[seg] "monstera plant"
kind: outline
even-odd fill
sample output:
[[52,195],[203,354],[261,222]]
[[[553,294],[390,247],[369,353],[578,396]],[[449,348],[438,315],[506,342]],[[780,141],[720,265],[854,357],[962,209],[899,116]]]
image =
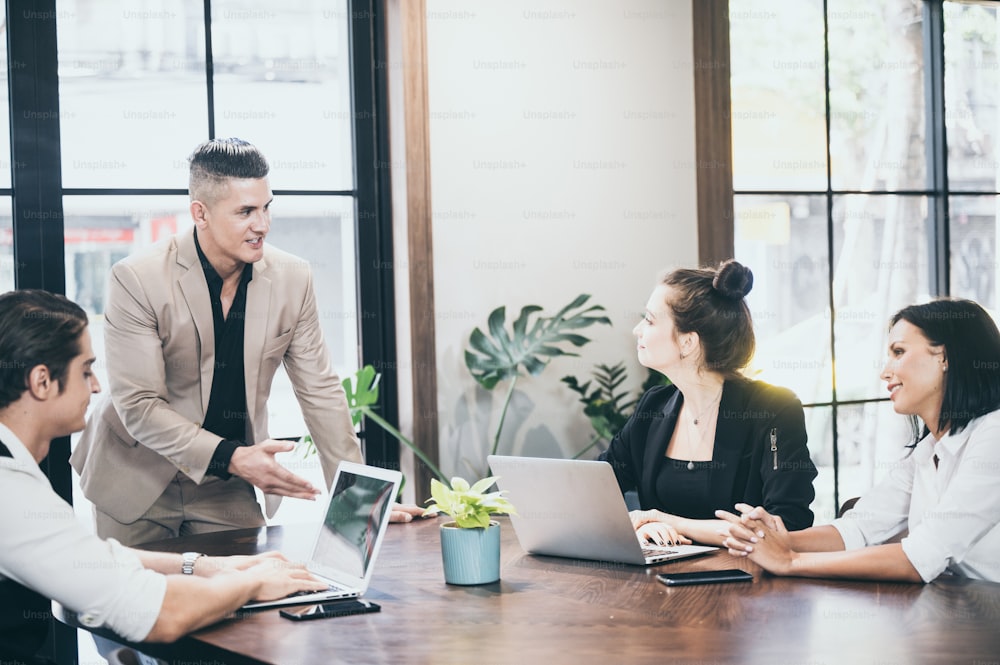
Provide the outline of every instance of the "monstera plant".
[[497,452],[506,414],[518,380],[523,371],[532,376],[538,376],[553,358],[560,356],[577,356],[578,354],[565,349],[567,345],[580,348],[591,340],[577,332],[598,323],[611,325],[610,319],[600,313],[605,309],[598,305],[585,306],[590,296],[582,294],[552,316],[541,315],[542,307],[535,305],[524,306],[508,331],[506,324],[506,308],[501,306],[491,312],[488,319],[488,335],[477,327],[472,333],[469,340],[470,349],[465,350],[465,364],[475,379],[485,390],[491,390],[504,381],[508,381],[506,393],[492,441],[491,455]]

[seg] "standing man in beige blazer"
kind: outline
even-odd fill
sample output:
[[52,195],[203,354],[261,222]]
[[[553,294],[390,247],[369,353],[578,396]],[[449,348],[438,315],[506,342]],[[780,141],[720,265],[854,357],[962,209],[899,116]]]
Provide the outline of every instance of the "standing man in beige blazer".
[[[82,491],[95,506],[98,535],[133,544],[182,535],[265,524],[253,487],[263,490],[268,515],[272,515],[283,496],[313,500],[320,490],[276,462],[275,454],[293,449],[293,444],[268,438],[267,401],[276,368],[283,363],[318,451],[327,485],[331,482],[339,460],[363,461],[340,380],[333,369],[320,325],[309,263],[266,244],[272,199],[266,159],[255,146],[239,139],[214,139],[199,145],[190,158],[190,210],[195,227],[116,264],[111,272],[105,319],[109,395],[92,416],[70,461],[81,476]],[[406,521],[420,510],[414,506],[394,513],[395,521]]]

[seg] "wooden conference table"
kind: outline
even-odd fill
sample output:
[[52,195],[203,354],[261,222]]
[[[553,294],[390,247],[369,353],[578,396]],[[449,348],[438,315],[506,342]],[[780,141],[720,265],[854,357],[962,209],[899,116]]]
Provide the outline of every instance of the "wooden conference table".
[[[748,561],[722,551],[648,568],[530,555],[521,551],[508,520],[502,518],[502,566],[500,582],[471,588],[444,584],[437,528],[445,517],[389,526],[367,598],[382,604],[381,613],[296,622],[281,618],[275,609],[246,614],[200,631],[171,645],[143,645],[143,650],[180,664],[267,663],[282,665],[342,663],[517,664],[551,663],[657,663],[665,665],[718,665],[734,663],[777,665],[861,664],[900,665],[935,663],[982,665],[1000,660],[1000,584],[946,578],[928,585],[773,578]],[[276,549],[299,556],[309,548],[310,528],[286,526],[242,530],[163,541],[148,548],[216,554],[247,554]],[[655,581],[656,572],[718,569],[740,567],[755,574],[754,582],[669,588]]]

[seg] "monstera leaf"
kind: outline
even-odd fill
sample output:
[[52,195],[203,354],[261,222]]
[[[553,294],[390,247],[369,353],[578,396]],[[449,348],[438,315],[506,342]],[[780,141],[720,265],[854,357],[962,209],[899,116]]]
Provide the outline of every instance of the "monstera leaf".
[[506,329],[506,307],[494,309],[488,320],[489,337],[477,327],[468,339],[471,350],[465,350],[465,362],[472,376],[486,389],[492,390],[498,382],[516,378],[522,366],[529,375],[540,375],[552,358],[562,355],[579,355],[560,347],[565,344],[580,347],[589,342],[589,338],[574,332],[597,323],[612,324],[607,316],[593,314],[605,310],[597,304],[580,310],[591,296],[582,294],[550,318],[538,315],[542,308],[536,305],[529,305],[522,308],[510,331]]
[[[342,382],[354,426],[358,426],[365,414],[365,409],[374,408],[378,401],[378,384],[381,376],[370,363],[356,372],[354,377],[345,377]],[[353,388],[356,380],[357,389]]]
[[578,356],[573,352],[565,349],[566,344],[578,348],[589,342],[589,338],[574,332],[598,323],[611,325],[610,318],[594,313],[604,311],[603,307],[596,305],[584,307],[590,295],[581,294],[552,317],[541,316],[541,307],[534,305],[524,306],[509,332],[506,327],[506,311],[503,306],[492,311],[488,320],[489,337],[477,327],[470,336],[469,344],[471,348],[465,351],[465,362],[474,379],[487,390],[491,390],[501,381],[510,380],[498,421],[491,449],[491,455],[497,452],[505,417],[522,367],[531,376],[540,374],[552,358],[563,355]]

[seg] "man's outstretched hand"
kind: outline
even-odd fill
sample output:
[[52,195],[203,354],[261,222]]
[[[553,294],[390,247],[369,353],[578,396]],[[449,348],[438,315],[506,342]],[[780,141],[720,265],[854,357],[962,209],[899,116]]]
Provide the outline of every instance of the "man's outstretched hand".
[[266,493],[290,497],[313,500],[321,492],[307,480],[287,470],[274,459],[276,454],[290,451],[295,447],[293,442],[269,439],[253,445],[236,448],[231,458],[228,471],[233,475],[237,475]]

